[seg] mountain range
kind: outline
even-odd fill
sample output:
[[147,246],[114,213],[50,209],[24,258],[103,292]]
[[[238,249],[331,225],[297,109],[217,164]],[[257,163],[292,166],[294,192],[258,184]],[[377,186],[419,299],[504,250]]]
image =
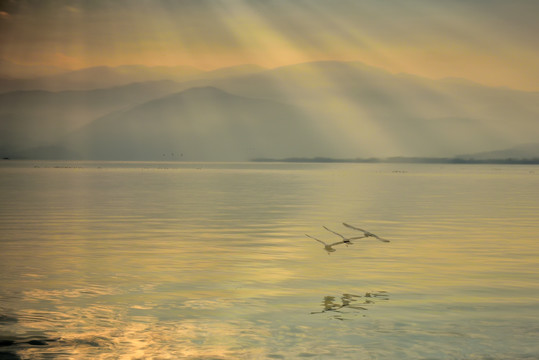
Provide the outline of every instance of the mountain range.
[[484,160],[501,159],[511,159],[515,160],[526,159],[539,159],[539,143],[527,143],[529,144],[524,144],[510,148],[491,151],[482,152],[471,154],[466,154],[458,155],[457,158],[464,159]]
[[283,103],[234,95],[212,87],[197,87],[167,96],[140,105],[127,110],[103,117],[72,133],[58,143],[62,147],[76,152],[80,158],[106,160],[113,154],[118,158],[124,160],[175,160],[230,161],[273,154],[272,156],[285,156],[290,152],[306,155],[316,152],[331,151],[323,146],[323,137],[311,128],[309,122],[293,107]]
[[[158,160],[162,159],[220,161],[246,160],[259,157],[277,158],[294,157],[447,156],[485,152],[536,142],[539,137],[539,93],[484,86],[460,79],[433,80],[406,74],[394,74],[357,62],[338,62],[328,61],[293,65],[272,69],[265,69],[252,65],[207,71],[190,68],[149,68],[141,66],[110,68],[93,68],[36,79],[22,79],[17,83],[0,82],[6,92],[0,94],[0,154],[5,157],[105,159],[118,160]],[[33,90],[20,90],[24,80]]]
[[126,65],[116,67],[100,66],[49,75],[26,78],[12,78],[0,75],[0,93],[29,90],[61,91],[78,90],[90,90],[121,86],[135,83],[164,80],[169,80],[182,82],[192,80],[210,78],[214,79],[234,75],[241,75],[260,71],[264,68],[254,65],[246,65],[229,67],[210,71],[205,71],[189,66],[178,66],[174,67],[158,66],[150,67],[139,65]]

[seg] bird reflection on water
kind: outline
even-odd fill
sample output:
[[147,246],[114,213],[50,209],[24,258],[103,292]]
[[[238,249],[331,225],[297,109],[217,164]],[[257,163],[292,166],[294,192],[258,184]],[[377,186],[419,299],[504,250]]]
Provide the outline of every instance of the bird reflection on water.
[[367,292],[363,295],[360,295],[345,293],[340,296],[338,301],[335,296],[328,295],[324,297],[321,304],[322,308],[322,311],[314,311],[309,314],[333,313],[332,314],[331,318],[338,320],[350,320],[351,317],[359,315],[363,311],[369,310],[364,306],[368,306],[376,303],[374,299],[385,301],[389,300],[389,294],[385,291],[377,291],[373,292]]

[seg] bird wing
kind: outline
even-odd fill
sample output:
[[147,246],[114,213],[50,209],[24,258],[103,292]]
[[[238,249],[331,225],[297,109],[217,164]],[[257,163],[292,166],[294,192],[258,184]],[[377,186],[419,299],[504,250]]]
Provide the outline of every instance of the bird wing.
[[319,242],[325,246],[327,245],[326,243],[321,240],[318,239],[314,237],[307,234],[305,234],[306,236]]
[[346,223],[343,223],[343,225],[349,228],[354,229],[360,231],[361,231],[366,235],[363,237],[374,237],[380,241],[385,242],[390,242],[389,240],[382,238],[370,232],[360,228],[350,225]]
[[371,235],[380,241],[385,242],[390,242],[390,240],[385,239],[373,234]]
[[356,230],[361,231],[366,234],[369,233],[369,232],[360,228],[350,225],[346,223],[343,223],[343,225],[349,228]]
[[323,228],[332,233],[342,238],[343,239],[344,239],[346,238],[342,235],[330,229],[325,226],[323,226]]
[[354,240],[366,238],[366,236],[359,236],[355,237],[351,237],[347,240]]
[[329,245],[329,247],[330,247],[341,244],[346,244],[346,242],[344,241],[338,241],[340,242],[336,242]]

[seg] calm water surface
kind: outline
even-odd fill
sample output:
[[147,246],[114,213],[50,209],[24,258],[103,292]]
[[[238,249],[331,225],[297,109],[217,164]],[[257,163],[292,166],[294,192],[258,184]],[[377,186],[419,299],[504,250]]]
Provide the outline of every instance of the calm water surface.
[[[366,164],[176,163],[111,163],[25,162],[3,161],[0,168],[0,358],[29,359],[539,359],[539,166]],[[338,245],[330,255],[305,233],[331,243],[340,238],[323,229],[323,225],[346,236],[360,235],[340,223],[360,226],[392,241],[386,244],[372,239],[360,239],[350,246]]]

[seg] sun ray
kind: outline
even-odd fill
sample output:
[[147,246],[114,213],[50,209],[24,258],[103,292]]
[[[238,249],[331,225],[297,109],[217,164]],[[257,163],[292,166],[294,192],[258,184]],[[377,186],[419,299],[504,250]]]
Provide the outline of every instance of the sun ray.
[[[414,155],[429,150],[431,154],[446,154],[457,149],[457,144],[466,144],[471,150],[532,140],[538,131],[534,121],[539,110],[524,94],[517,100],[498,89],[479,94],[473,86],[506,86],[524,90],[538,90],[537,49],[535,37],[530,35],[538,26],[531,15],[537,6],[523,0],[516,1],[511,6],[498,2],[489,7],[479,3],[414,0],[405,3],[393,2],[339,0],[330,3],[322,0],[274,1],[246,0],[217,0],[82,2],[64,0],[35,2],[13,0],[0,4],[0,59],[3,63],[0,77],[30,77],[95,66],[106,66],[125,77],[135,69],[156,73],[158,66],[170,67],[159,69],[168,79],[183,82],[177,89],[186,90],[195,85],[216,87],[237,96],[252,97],[292,105],[302,119],[309,119],[310,126],[331,144],[330,148],[321,146],[319,156],[373,156]],[[204,71],[252,63],[270,69],[263,73],[230,79],[233,73],[223,68],[221,80]],[[55,78],[44,78],[41,82],[47,90],[82,89],[71,80],[72,88],[54,85]],[[518,108],[521,126],[511,127],[506,124]],[[97,77],[95,83],[105,87],[107,83]],[[112,68],[138,64],[139,68]],[[445,77],[457,77],[465,80],[452,80]],[[450,137],[454,145],[446,145]]]

